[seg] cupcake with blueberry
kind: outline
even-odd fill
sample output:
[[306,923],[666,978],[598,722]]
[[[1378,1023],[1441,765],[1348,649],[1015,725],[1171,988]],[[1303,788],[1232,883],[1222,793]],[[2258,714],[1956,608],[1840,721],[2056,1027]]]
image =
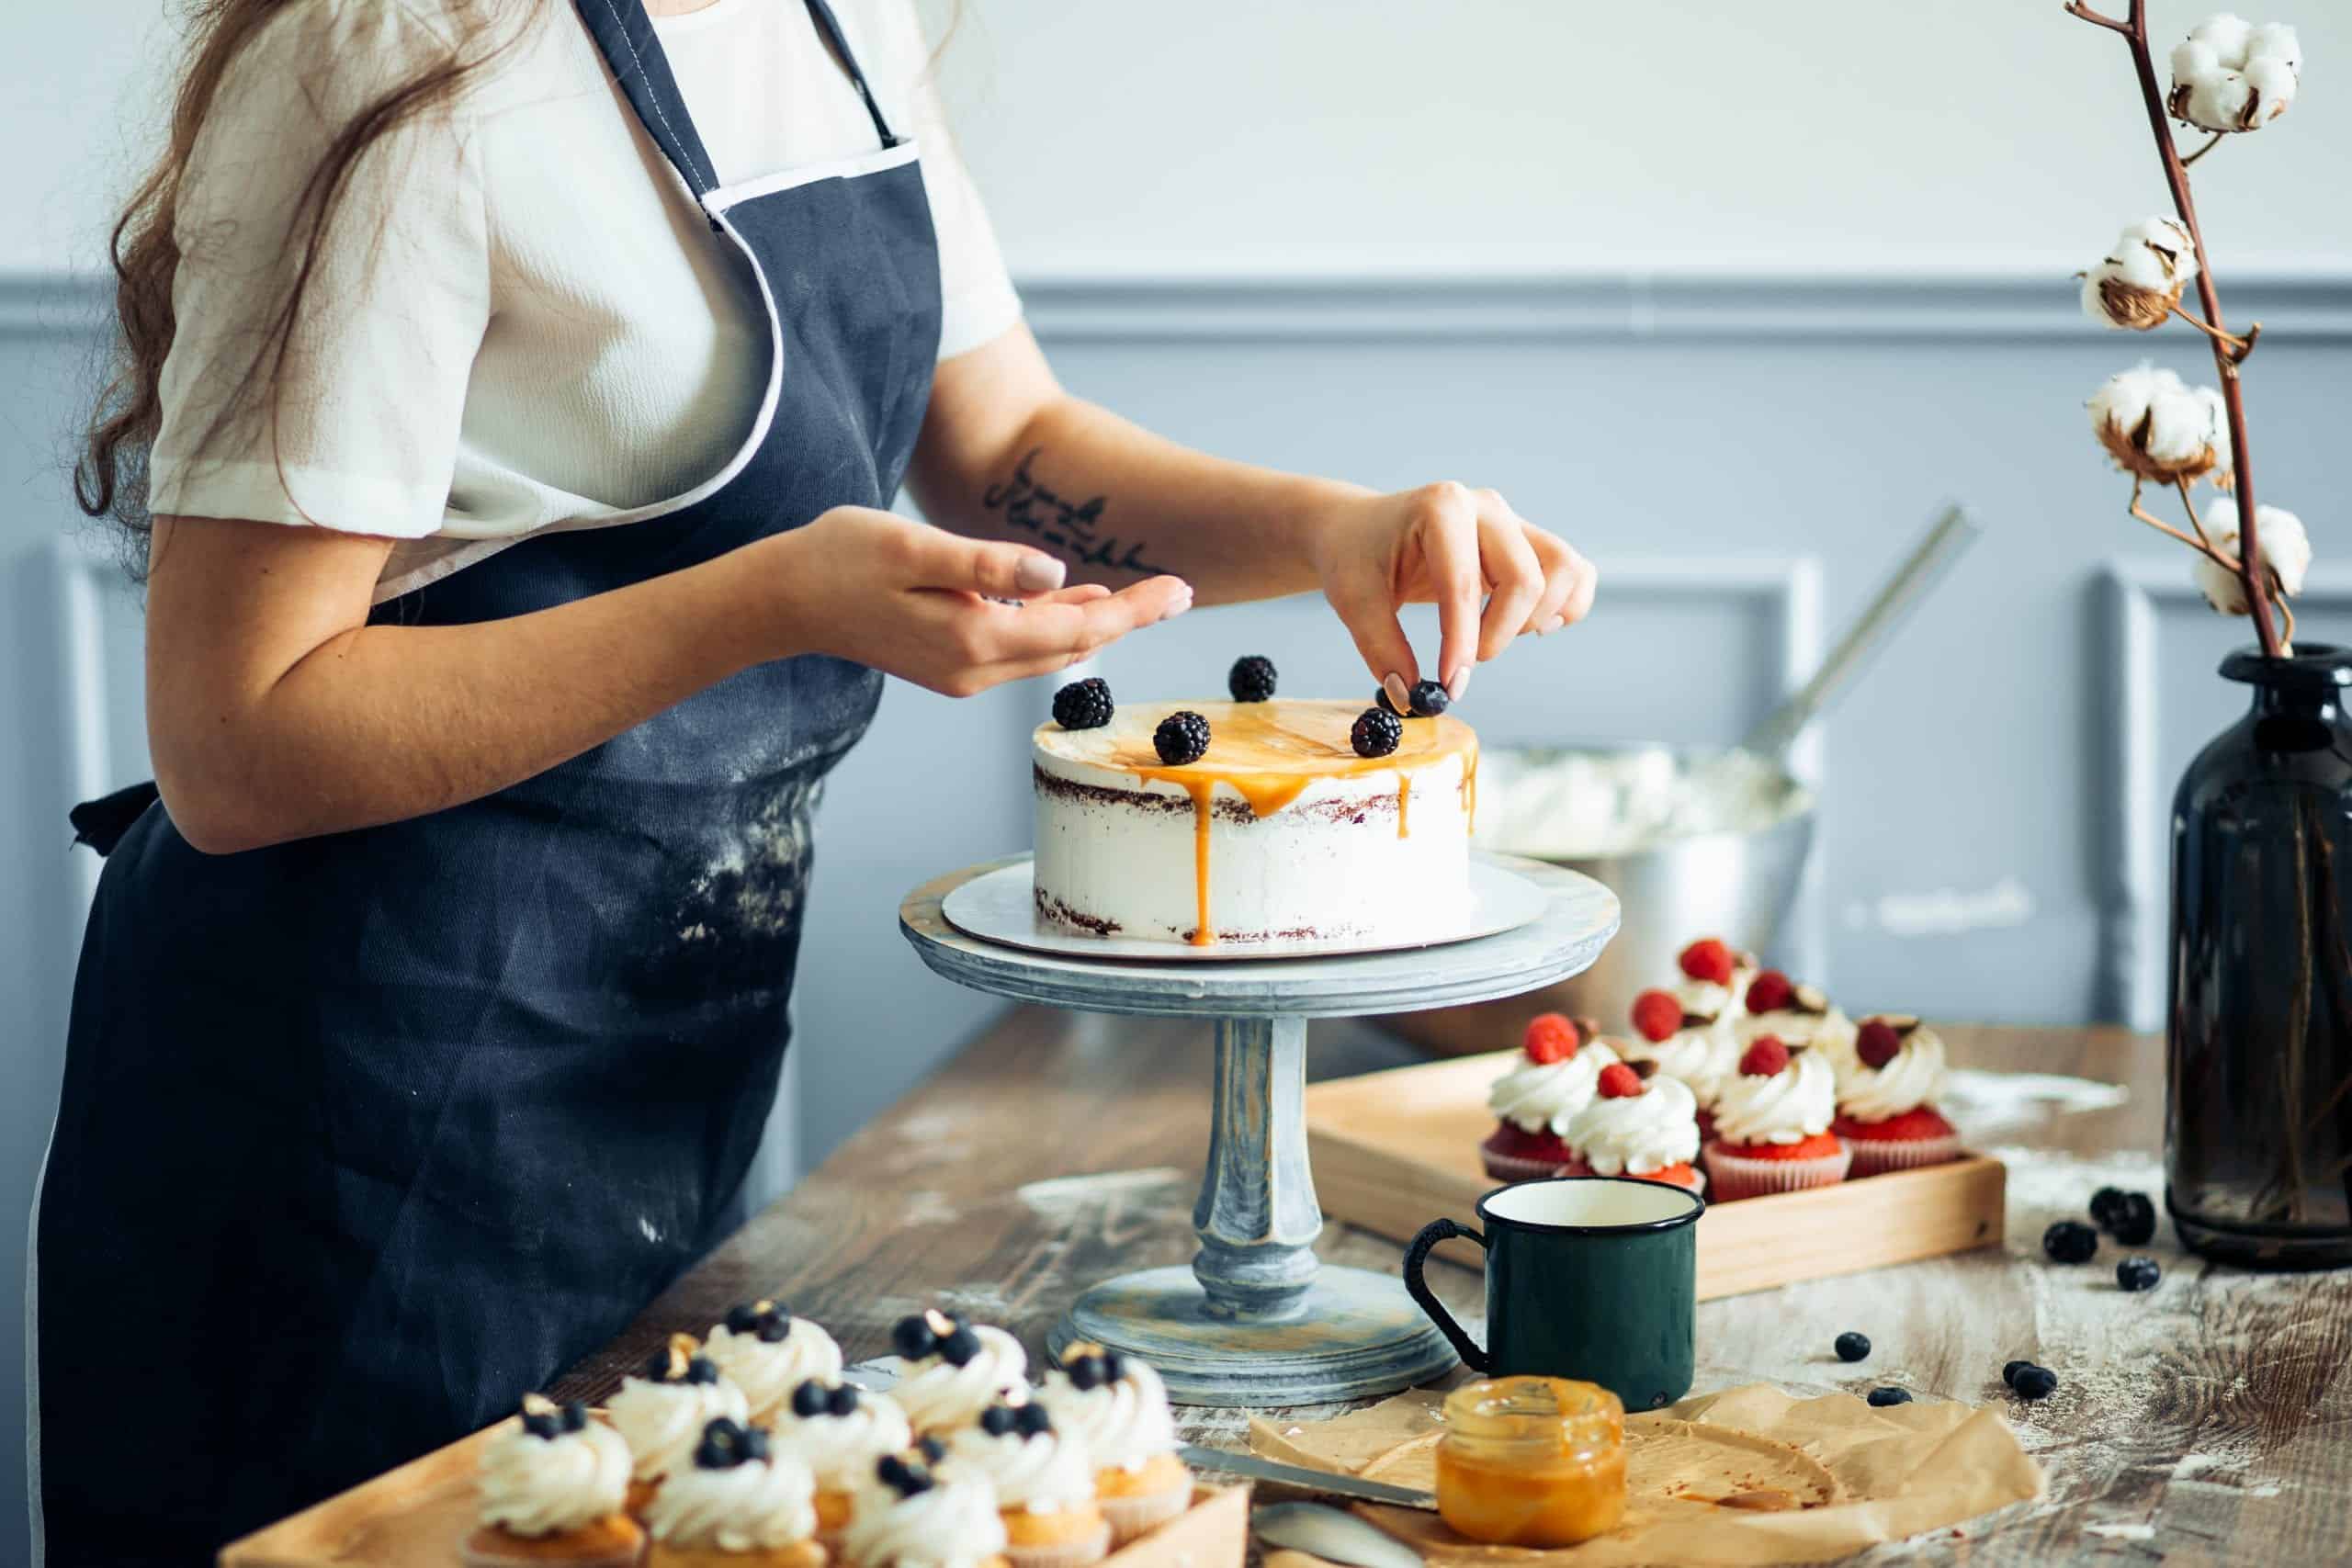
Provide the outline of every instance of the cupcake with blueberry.
[[1013,1568],[1084,1568],[1102,1560],[1110,1550],[1111,1529],[1097,1504],[1093,1470],[1080,1438],[1057,1429],[1046,1406],[1033,1401],[1017,1405],[1000,1404],[984,1410],[977,1423],[950,1434],[941,1472],[980,1475],[992,1485],[1007,1538],[1006,1554]]
[[630,1450],[618,1432],[591,1419],[578,1403],[560,1406],[535,1394],[526,1396],[519,1418],[490,1437],[479,1461],[480,1527],[467,1538],[461,1552],[468,1568],[514,1568],[518,1564],[560,1564],[566,1568],[634,1568],[644,1550],[644,1534],[624,1508],[631,1475]]
[[1650,989],[1636,996],[1630,1013],[1634,1034],[1619,1048],[1624,1061],[1654,1065],[1657,1072],[1682,1084],[1692,1095],[1702,1138],[1710,1134],[1712,1109],[1724,1077],[1735,1070],[1739,1049],[1735,1037],[1737,1004],[1729,987],[1710,980],[1688,978],[1674,989]]
[[1570,1176],[1629,1176],[1677,1186],[1702,1194],[1706,1182],[1694,1165],[1700,1147],[1695,1100],[1690,1089],[1678,1079],[1654,1070],[1645,1075],[1634,1065],[1617,1061],[1599,1073],[1595,1098],[1571,1121],[1566,1136],[1576,1158],[1561,1174]]
[[990,1404],[1021,1396],[1026,1388],[1026,1354],[1017,1340],[999,1327],[972,1325],[954,1314],[933,1310],[900,1320],[893,1328],[892,1346],[906,1366],[892,1393],[917,1435],[947,1430],[973,1422]]
[[849,1562],[861,1568],[1010,1568],[1004,1556],[1007,1534],[990,1485],[980,1476],[942,1473],[933,1469],[935,1461],[918,1453],[883,1456],[876,1464],[874,1483],[861,1489],[856,1514],[844,1534],[842,1542]]
[[1753,1042],[1741,1055],[1736,1071],[1723,1086],[1715,1109],[1714,1137],[1703,1146],[1703,1158],[1713,1199],[1723,1201],[1826,1186],[1842,1180],[1850,1159],[1845,1143],[1830,1130],[1836,1112],[1835,1076],[1829,1060],[1818,1049],[1791,1047],[1775,1036],[1765,1035]]
[[1122,1546],[1184,1512],[1192,1501],[1193,1477],[1176,1452],[1179,1445],[1163,1383],[1155,1370],[1136,1358],[1083,1341],[1064,1349],[1058,1368],[1048,1371],[1037,1396],[1057,1428],[1081,1440],[1094,1466],[1096,1500],[1112,1529],[1114,1546]]
[[770,1299],[736,1305],[705,1340],[701,1351],[718,1367],[723,1378],[742,1391],[752,1422],[768,1425],[800,1384],[813,1378],[830,1384],[839,1380],[842,1366],[842,1354],[832,1337],[812,1320],[793,1317],[788,1309]]
[[1962,1152],[1958,1131],[1932,1102],[1944,1089],[1946,1049],[1939,1035],[1914,1016],[1877,1015],[1863,1020],[1858,1028],[1853,1058],[1837,1065],[1838,1115],[1832,1128],[1847,1141],[1852,1156],[1851,1176],[1859,1177],[1948,1162]]
[[680,1334],[652,1357],[640,1376],[628,1377],[608,1405],[608,1416],[634,1456],[634,1479],[629,1500],[630,1511],[641,1516],[666,1475],[687,1468],[709,1422],[724,1417],[741,1424],[748,1421],[748,1407],[742,1392],[724,1378],[691,1336]]
[[1833,1068],[1851,1055],[1856,1026],[1818,987],[1793,982],[1781,971],[1769,969],[1758,972],[1748,984],[1744,1014],[1734,1029],[1736,1042],[1741,1050],[1770,1034],[1791,1049],[1806,1048],[1821,1053]]
[[910,1447],[913,1435],[905,1415],[890,1396],[812,1379],[798,1384],[772,1422],[774,1446],[808,1465],[814,1478],[819,1540],[833,1546],[853,1515],[855,1494],[873,1482],[877,1461]]
[[1486,1172],[1496,1180],[1507,1182],[1541,1179],[1558,1174],[1574,1157],[1563,1136],[1569,1122],[1592,1099],[1599,1073],[1618,1059],[1610,1047],[1593,1039],[1590,1032],[1559,1013],[1544,1013],[1531,1020],[1524,1032],[1521,1055],[1490,1089],[1489,1102],[1498,1125],[1480,1146]]
[[774,1451],[768,1432],[722,1416],[706,1425],[688,1467],[669,1475],[648,1508],[647,1525],[653,1542],[645,1568],[823,1568],[829,1555],[818,1540],[813,1476],[797,1458]]

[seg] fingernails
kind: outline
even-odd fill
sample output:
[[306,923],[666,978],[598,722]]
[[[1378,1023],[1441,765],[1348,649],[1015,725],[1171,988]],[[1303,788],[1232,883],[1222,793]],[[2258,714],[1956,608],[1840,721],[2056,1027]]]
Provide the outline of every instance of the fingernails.
[[1185,613],[1193,607],[1193,600],[1192,593],[1188,591],[1171,602],[1160,618],[1163,621],[1173,618]]
[[1059,588],[1066,579],[1066,568],[1062,562],[1042,554],[1023,554],[1017,562],[1015,573],[1016,586],[1024,592],[1045,592]]
[[1391,672],[1382,677],[1381,685],[1394,709],[1400,715],[1410,711],[1409,689],[1400,674]]
[[1464,665],[1444,682],[1450,697],[1457,702],[1463,699],[1469,684],[1473,667]]

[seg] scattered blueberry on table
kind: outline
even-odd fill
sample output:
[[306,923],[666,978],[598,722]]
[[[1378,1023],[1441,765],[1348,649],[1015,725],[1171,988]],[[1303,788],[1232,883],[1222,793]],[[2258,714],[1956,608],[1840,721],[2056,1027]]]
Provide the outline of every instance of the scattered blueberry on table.
[[2019,1371],[2035,1364],[2029,1360],[2019,1359],[2007,1361],[2003,1367],[2002,1379],[2005,1384],[2013,1387],[2017,1377]]
[[2036,1364],[2029,1363],[2021,1366],[2010,1382],[2010,1386],[2022,1399],[2040,1400],[2054,1391],[2058,1381],[2053,1371]]
[[2151,1290],[2159,1282],[2161,1272],[2159,1266],[2153,1258],[2143,1256],[2134,1256],[2121,1260],[2117,1264],[2116,1274],[2119,1287],[2129,1293]]
[[2089,1205],[2090,1216],[2097,1225],[2128,1246],[2143,1246],[2155,1235],[2156,1220],[2153,1201],[2145,1194],[2106,1186],[2094,1193]]
[[1860,1332],[1849,1331],[1838,1335],[1834,1343],[1835,1353],[1845,1362],[1857,1362],[1868,1357],[1871,1349],[1871,1341]]
[[1913,1395],[1906,1390],[1899,1387],[1884,1386],[1871,1390],[1866,1397],[1869,1404],[1874,1407],[1885,1407],[1912,1402]]
[[2066,1220],[2054,1223],[2043,1233],[2042,1243],[2044,1251],[2052,1261],[2067,1264],[2077,1264],[2088,1261],[2098,1252],[2098,1234],[2092,1227],[2078,1221]]

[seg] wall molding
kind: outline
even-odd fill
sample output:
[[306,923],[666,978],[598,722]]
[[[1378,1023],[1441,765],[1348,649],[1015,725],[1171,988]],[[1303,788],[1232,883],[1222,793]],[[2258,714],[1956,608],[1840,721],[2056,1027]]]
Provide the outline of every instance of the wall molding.
[[[2160,762],[2163,715],[2157,679],[2159,623],[2166,612],[2212,614],[2190,577],[2186,557],[2120,558],[2106,562],[2097,576],[2106,637],[2104,750],[2112,808],[2098,815],[2104,834],[2098,845],[2107,883],[2101,890],[2102,930],[2094,1015],[2151,1032],[2163,1028],[2167,1003],[2166,951],[2169,939],[2169,830],[2171,797],[2178,781],[2164,773]],[[2321,567],[2312,570],[2296,602],[2299,613],[2352,610],[2352,568]]]
[[[2112,336],[2080,312],[2072,281],[2063,276],[1788,276],[1626,273],[1506,276],[1046,276],[1017,278],[1031,322],[1042,339],[1073,342],[1440,340],[1581,341],[1672,340],[2052,341]],[[2352,271],[2311,275],[2242,275],[2229,279],[2224,297],[2233,321],[2263,320],[2273,343],[2352,342]],[[80,336],[104,328],[112,279],[94,273],[0,272],[0,334]]]

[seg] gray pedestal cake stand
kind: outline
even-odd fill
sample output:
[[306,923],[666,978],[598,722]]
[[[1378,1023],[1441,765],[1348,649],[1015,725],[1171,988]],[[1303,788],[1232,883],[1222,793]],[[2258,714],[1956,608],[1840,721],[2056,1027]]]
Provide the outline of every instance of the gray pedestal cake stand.
[[944,920],[941,902],[958,886],[1015,861],[994,861],[939,878],[908,895],[899,910],[902,929],[926,964],[951,981],[1011,998],[1103,1013],[1213,1019],[1215,1026],[1213,1121],[1207,1167],[1193,1218],[1201,1247],[1192,1264],[1120,1275],[1086,1290],[1048,1337],[1056,1355],[1073,1341],[1093,1341],[1138,1355],[1158,1368],[1178,1404],[1258,1406],[1308,1404],[1374,1396],[1426,1381],[1451,1368],[1456,1356],[1392,1276],[1320,1265],[1311,1247],[1323,1224],[1310,1177],[1304,1109],[1306,1031],[1309,1018],[1386,1013],[1478,1002],[1528,992],[1580,972],[1593,963],[1619,926],[1616,896],[1590,878],[1539,863],[1488,856],[1551,895],[1543,916],[1509,932],[1445,946],[1348,956],[1148,962],[1067,957],[1008,947],[967,935]]

